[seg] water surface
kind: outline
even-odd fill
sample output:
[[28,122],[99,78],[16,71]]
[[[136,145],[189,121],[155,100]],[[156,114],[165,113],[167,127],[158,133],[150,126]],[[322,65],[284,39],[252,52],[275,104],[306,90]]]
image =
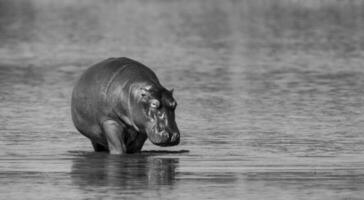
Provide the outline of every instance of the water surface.
[[[0,0],[0,199],[233,199],[362,199],[364,195],[364,67],[364,34],[364,4],[360,1],[311,0],[305,1],[286,0],[228,1],[162,1],[118,1],[108,0],[54,1],[40,0],[22,1]],[[72,124],[70,113],[70,94],[75,81],[88,66],[105,58],[121,56],[133,58],[151,67],[166,88],[175,88],[175,95],[179,104],[176,115],[182,136],[180,146],[161,148],[147,142],[141,154],[117,156],[93,152],[89,141],[78,133]]]

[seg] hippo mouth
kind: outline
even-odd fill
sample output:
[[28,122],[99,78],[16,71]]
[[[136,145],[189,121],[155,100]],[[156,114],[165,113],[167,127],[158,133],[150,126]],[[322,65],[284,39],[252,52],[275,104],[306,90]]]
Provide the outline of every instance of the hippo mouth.
[[170,132],[168,131],[164,128],[160,128],[159,126],[155,125],[152,129],[151,133],[147,135],[152,143],[159,146],[173,146],[179,144],[179,132]]
[[155,119],[155,118],[151,120],[153,123],[153,125],[149,132],[148,130],[147,133],[148,137],[151,142],[156,145],[165,147],[166,146],[173,146],[179,144],[180,136],[179,132],[177,128],[173,128],[176,130],[174,131],[170,131],[172,130],[163,124],[165,124],[165,120],[159,119]]

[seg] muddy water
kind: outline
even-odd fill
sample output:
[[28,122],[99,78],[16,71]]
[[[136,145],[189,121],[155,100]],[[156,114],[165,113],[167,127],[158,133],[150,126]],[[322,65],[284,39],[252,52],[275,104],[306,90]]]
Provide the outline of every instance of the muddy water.
[[[0,6],[0,199],[266,199],[362,199],[364,195],[364,53],[364,4],[360,1],[309,0],[305,1],[284,0],[230,1],[112,1],[108,0],[54,1],[41,0],[21,1],[1,0]],[[69,107],[72,86],[80,75],[88,66],[105,58],[125,56],[141,61],[152,68],[166,87],[174,88],[178,106],[176,116],[182,135],[181,145],[163,149],[147,142],[141,154],[117,156],[93,152],[89,141],[78,133],[72,125]]]

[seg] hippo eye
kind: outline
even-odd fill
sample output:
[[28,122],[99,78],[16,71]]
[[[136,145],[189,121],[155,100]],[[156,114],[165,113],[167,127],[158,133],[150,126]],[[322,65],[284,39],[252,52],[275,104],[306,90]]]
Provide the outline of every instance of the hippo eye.
[[160,102],[158,100],[154,99],[150,101],[150,106],[153,108],[158,108],[160,106]]

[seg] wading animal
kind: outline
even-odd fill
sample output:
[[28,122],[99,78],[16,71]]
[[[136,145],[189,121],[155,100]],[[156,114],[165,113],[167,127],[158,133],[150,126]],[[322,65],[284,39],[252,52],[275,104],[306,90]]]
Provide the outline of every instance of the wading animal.
[[177,103],[173,97],[173,90],[168,90],[161,85],[156,75],[151,69],[136,61],[128,58],[123,57],[121,58],[110,58],[92,66],[85,71],[76,84],[72,92],[71,107],[72,119],[75,126],[80,133],[90,139],[95,151],[107,151],[113,154],[133,153],[140,151],[147,138],[155,145],[164,146],[171,146],[179,144],[180,138],[180,134],[175,119],[175,111]]

